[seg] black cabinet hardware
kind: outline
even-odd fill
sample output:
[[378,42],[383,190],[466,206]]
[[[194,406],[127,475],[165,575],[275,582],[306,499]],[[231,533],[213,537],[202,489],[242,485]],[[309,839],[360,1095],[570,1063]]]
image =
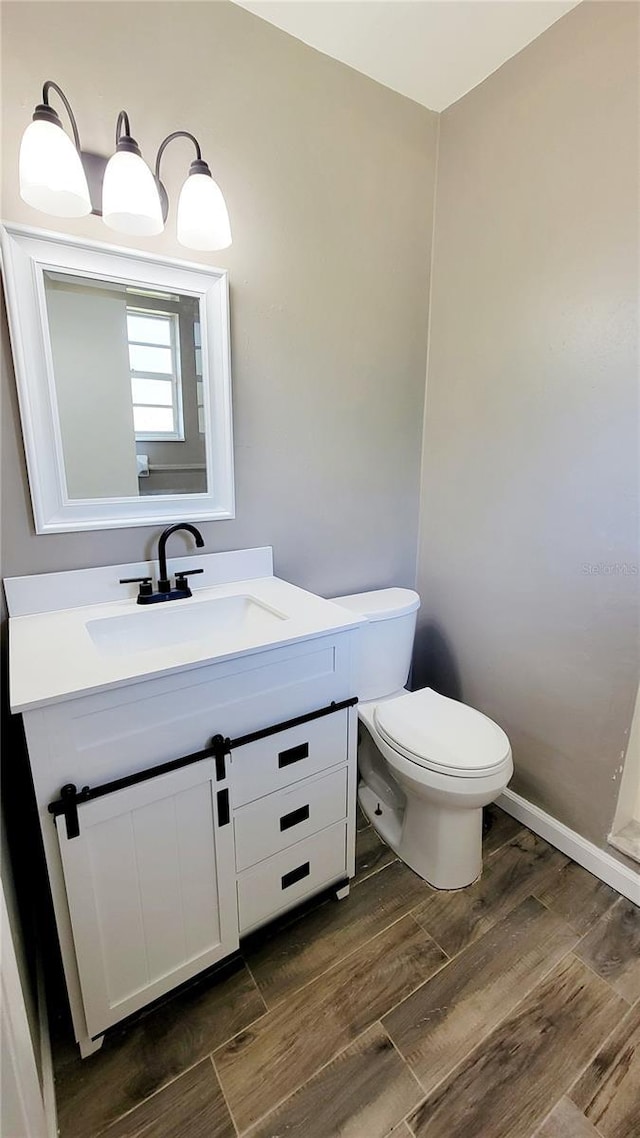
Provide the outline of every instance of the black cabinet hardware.
[[217,792],[218,825],[221,827],[230,823],[230,813],[229,792],[226,788]]
[[278,767],[283,768],[307,758],[309,754],[309,744],[306,742],[283,751],[278,754]]
[[228,740],[228,749],[234,749],[281,732],[304,724],[356,705],[358,701],[357,696],[338,702],[334,702],[322,708],[274,725],[250,733],[232,740]]
[[[61,789],[60,798],[48,804],[48,812],[54,816],[65,815],[68,839],[79,836],[78,804],[95,799],[208,758],[215,758],[217,782],[226,778],[225,758],[233,749],[353,706],[358,702],[356,697],[336,703],[332,703],[326,707],[232,740],[220,734],[214,735],[209,746],[202,750],[155,766],[92,788],[85,786],[79,791],[74,784],[67,784]],[[280,753],[281,767],[296,761],[308,755],[308,743]],[[306,748],[305,754],[293,754]]]
[[229,740],[224,738],[220,733],[213,737],[211,744],[215,759],[216,777],[216,781],[221,781],[225,779],[226,775],[226,757],[229,752]]
[[64,804],[65,810],[65,817],[67,832],[67,838],[70,839],[80,836],[79,823],[77,807],[77,787],[73,784],[67,784],[61,790],[61,799]]
[[212,740],[210,746],[200,751],[143,770],[129,776],[114,780],[93,788],[85,786],[79,792],[74,784],[68,784],[61,789],[60,798],[48,804],[48,812],[54,816],[64,815],[67,823],[67,838],[79,837],[78,805],[146,781],[161,775],[209,758],[216,758],[216,777],[218,781],[225,777],[224,756],[228,751],[228,740],[217,734]]
[[309,805],[305,805],[285,815],[280,818],[280,831],[282,832],[293,827],[300,823],[309,819],[310,813]]
[[281,881],[281,887],[283,890],[310,875],[310,863],[306,862],[282,876]]

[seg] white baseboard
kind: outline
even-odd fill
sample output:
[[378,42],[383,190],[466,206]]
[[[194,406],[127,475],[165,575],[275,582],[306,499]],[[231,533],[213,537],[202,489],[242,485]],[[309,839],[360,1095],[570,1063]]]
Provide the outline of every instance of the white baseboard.
[[601,849],[544,811],[513,791],[506,789],[497,800],[496,804],[580,865],[640,907],[640,873],[623,864],[606,851]]

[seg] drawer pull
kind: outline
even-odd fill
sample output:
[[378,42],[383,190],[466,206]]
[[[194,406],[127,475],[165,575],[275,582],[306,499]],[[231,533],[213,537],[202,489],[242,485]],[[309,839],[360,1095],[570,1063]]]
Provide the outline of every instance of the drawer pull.
[[285,889],[306,877],[310,875],[310,863],[307,862],[294,869],[282,876],[281,881],[281,889]]
[[283,768],[304,759],[308,757],[309,753],[309,743],[303,743],[283,751],[278,754],[278,764],[279,768]]
[[280,831],[282,832],[304,821],[309,819],[310,813],[309,805],[305,805],[285,815],[280,818]]

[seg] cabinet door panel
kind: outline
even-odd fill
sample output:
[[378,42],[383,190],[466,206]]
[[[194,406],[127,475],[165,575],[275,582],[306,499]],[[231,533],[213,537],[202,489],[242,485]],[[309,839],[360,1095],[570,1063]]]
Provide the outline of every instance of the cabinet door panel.
[[78,806],[80,836],[68,840],[63,816],[58,819],[58,832],[76,953],[89,1034],[95,1035],[233,951],[237,946],[237,914],[233,889],[234,867],[232,826],[218,827],[215,805],[214,763],[207,760]]
[[[126,998],[142,988],[148,977],[146,955],[144,951],[131,951],[131,946],[144,946],[145,932],[137,878],[132,869],[135,864],[135,837],[131,814],[125,814],[94,826],[91,831],[83,830],[80,837],[72,842],[85,846],[87,861],[83,866],[70,866],[69,877],[66,873],[67,863],[73,860],[75,849],[71,847],[64,862],[67,893],[72,907],[74,879],[90,876],[94,902],[103,940],[102,958],[104,969],[104,984],[110,1001]],[[65,831],[64,822],[61,818],[58,822],[59,839]],[[77,938],[74,937],[79,958],[81,953]],[[97,953],[91,964],[98,965]]]

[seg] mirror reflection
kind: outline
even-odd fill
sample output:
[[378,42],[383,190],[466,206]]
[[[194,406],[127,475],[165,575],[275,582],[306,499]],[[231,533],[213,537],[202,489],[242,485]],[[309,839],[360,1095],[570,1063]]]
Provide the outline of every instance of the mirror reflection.
[[55,387],[68,494],[71,499],[111,498],[207,492],[203,363],[199,303],[196,297],[158,290],[151,291],[116,282],[45,270],[44,280]]

